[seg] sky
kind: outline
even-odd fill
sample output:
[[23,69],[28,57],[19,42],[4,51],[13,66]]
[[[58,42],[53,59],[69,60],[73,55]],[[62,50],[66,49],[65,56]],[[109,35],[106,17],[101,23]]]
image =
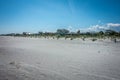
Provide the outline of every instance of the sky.
[[27,32],[38,33],[36,32],[41,31],[46,32],[44,31],[54,32],[58,29],[62,29],[63,28],[67,29],[71,31],[76,31],[79,29],[82,31],[98,31],[106,29],[112,29],[118,31],[120,31],[120,0],[0,0],[0,34],[9,33],[18,33]]

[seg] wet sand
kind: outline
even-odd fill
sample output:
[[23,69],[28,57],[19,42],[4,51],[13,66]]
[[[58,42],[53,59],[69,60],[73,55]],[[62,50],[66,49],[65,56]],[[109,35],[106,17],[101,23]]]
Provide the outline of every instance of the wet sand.
[[0,36],[0,80],[120,80],[120,42],[114,43],[113,41],[107,40],[100,40],[94,41],[94,42],[89,39],[83,41],[80,39],[71,40],[67,39],[68,40],[62,39],[58,39],[60,40],[54,39],[34,38],[13,37],[8,37]]

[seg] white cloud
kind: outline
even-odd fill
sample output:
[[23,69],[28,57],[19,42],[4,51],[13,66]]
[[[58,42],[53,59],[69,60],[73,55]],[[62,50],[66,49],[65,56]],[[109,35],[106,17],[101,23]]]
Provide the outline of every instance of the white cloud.
[[73,32],[77,30],[75,27],[76,26],[72,26],[70,25],[66,28],[71,32]]
[[91,26],[85,30],[89,31],[103,31],[109,29],[117,31],[120,31],[120,24],[118,23],[108,23],[104,25],[99,25],[99,24]]
[[[73,25],[75,26],[71,25],[67,26],[66,29],[67,29],[71,32],[75,32],[79,30],[82,32],[95,32],[104,31],[109,29],[117,31],[120,31],[120,23],[105,23],[107,24],[102,24],[90,25],[90,27],[83,28],[85,27],[80,27],[79,23],[78,25]],[[99,20],[99,22],[100,22],[100,21]],[[78,29],[78,27],[79,27],[79,28]]]
[[73,28],[70,24],[67,29],[68,29],[70,32]]
[[109,28],[103,25],[97,25],[99,24],[95,25],[94,25],[88,28],[89,31],[96,31],[105,30]]
[[120,27],[120,24],[118,23],[107,23],[107,26],[110,27]]

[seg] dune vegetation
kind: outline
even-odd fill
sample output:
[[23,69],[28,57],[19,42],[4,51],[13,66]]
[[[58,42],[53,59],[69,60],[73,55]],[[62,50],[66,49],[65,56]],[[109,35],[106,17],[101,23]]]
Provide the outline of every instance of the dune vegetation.
[[84,42],[85,40],[85,38],[92,38],[92,41],[96,41],[98,39],[104,39],[108,38],[109,39],[113,39],[113,40],[117,38],[120,38],[120,32],[117,32],[113,30],[108,30],[96,32],[80,32],[80,30],[79,30],[76,32],[70,32],[69,30],[65,29],[57,29],[57,31],[55,32],[44,32],[40,31],[37,33],[24,32],[20,34],[21,33],[17,33],[3,34],[0,35],[4,36],[8,36],[21,37],[25,37],[38,38],[42,38],[43,37],[49,39],[47,38],[57,39],[61,38],[65,38],[65,40],[68,39],[72,40],[76,38],[81,38]]

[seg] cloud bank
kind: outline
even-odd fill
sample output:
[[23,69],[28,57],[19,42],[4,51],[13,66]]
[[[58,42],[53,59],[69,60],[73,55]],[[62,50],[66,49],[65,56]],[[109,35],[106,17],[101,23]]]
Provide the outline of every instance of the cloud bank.
[[92,32],[90,31],[96,31],[96,32],[100,31],[104,31],[109,29],[114,30],[118,32],[120,31],[120,24],[118,23],[108,23],[104,25],[99,25],[99,24],[91,26],[85,30]]
[[107,26],[112,27],[120,27],[120,24],[118,23],[108,23]]

